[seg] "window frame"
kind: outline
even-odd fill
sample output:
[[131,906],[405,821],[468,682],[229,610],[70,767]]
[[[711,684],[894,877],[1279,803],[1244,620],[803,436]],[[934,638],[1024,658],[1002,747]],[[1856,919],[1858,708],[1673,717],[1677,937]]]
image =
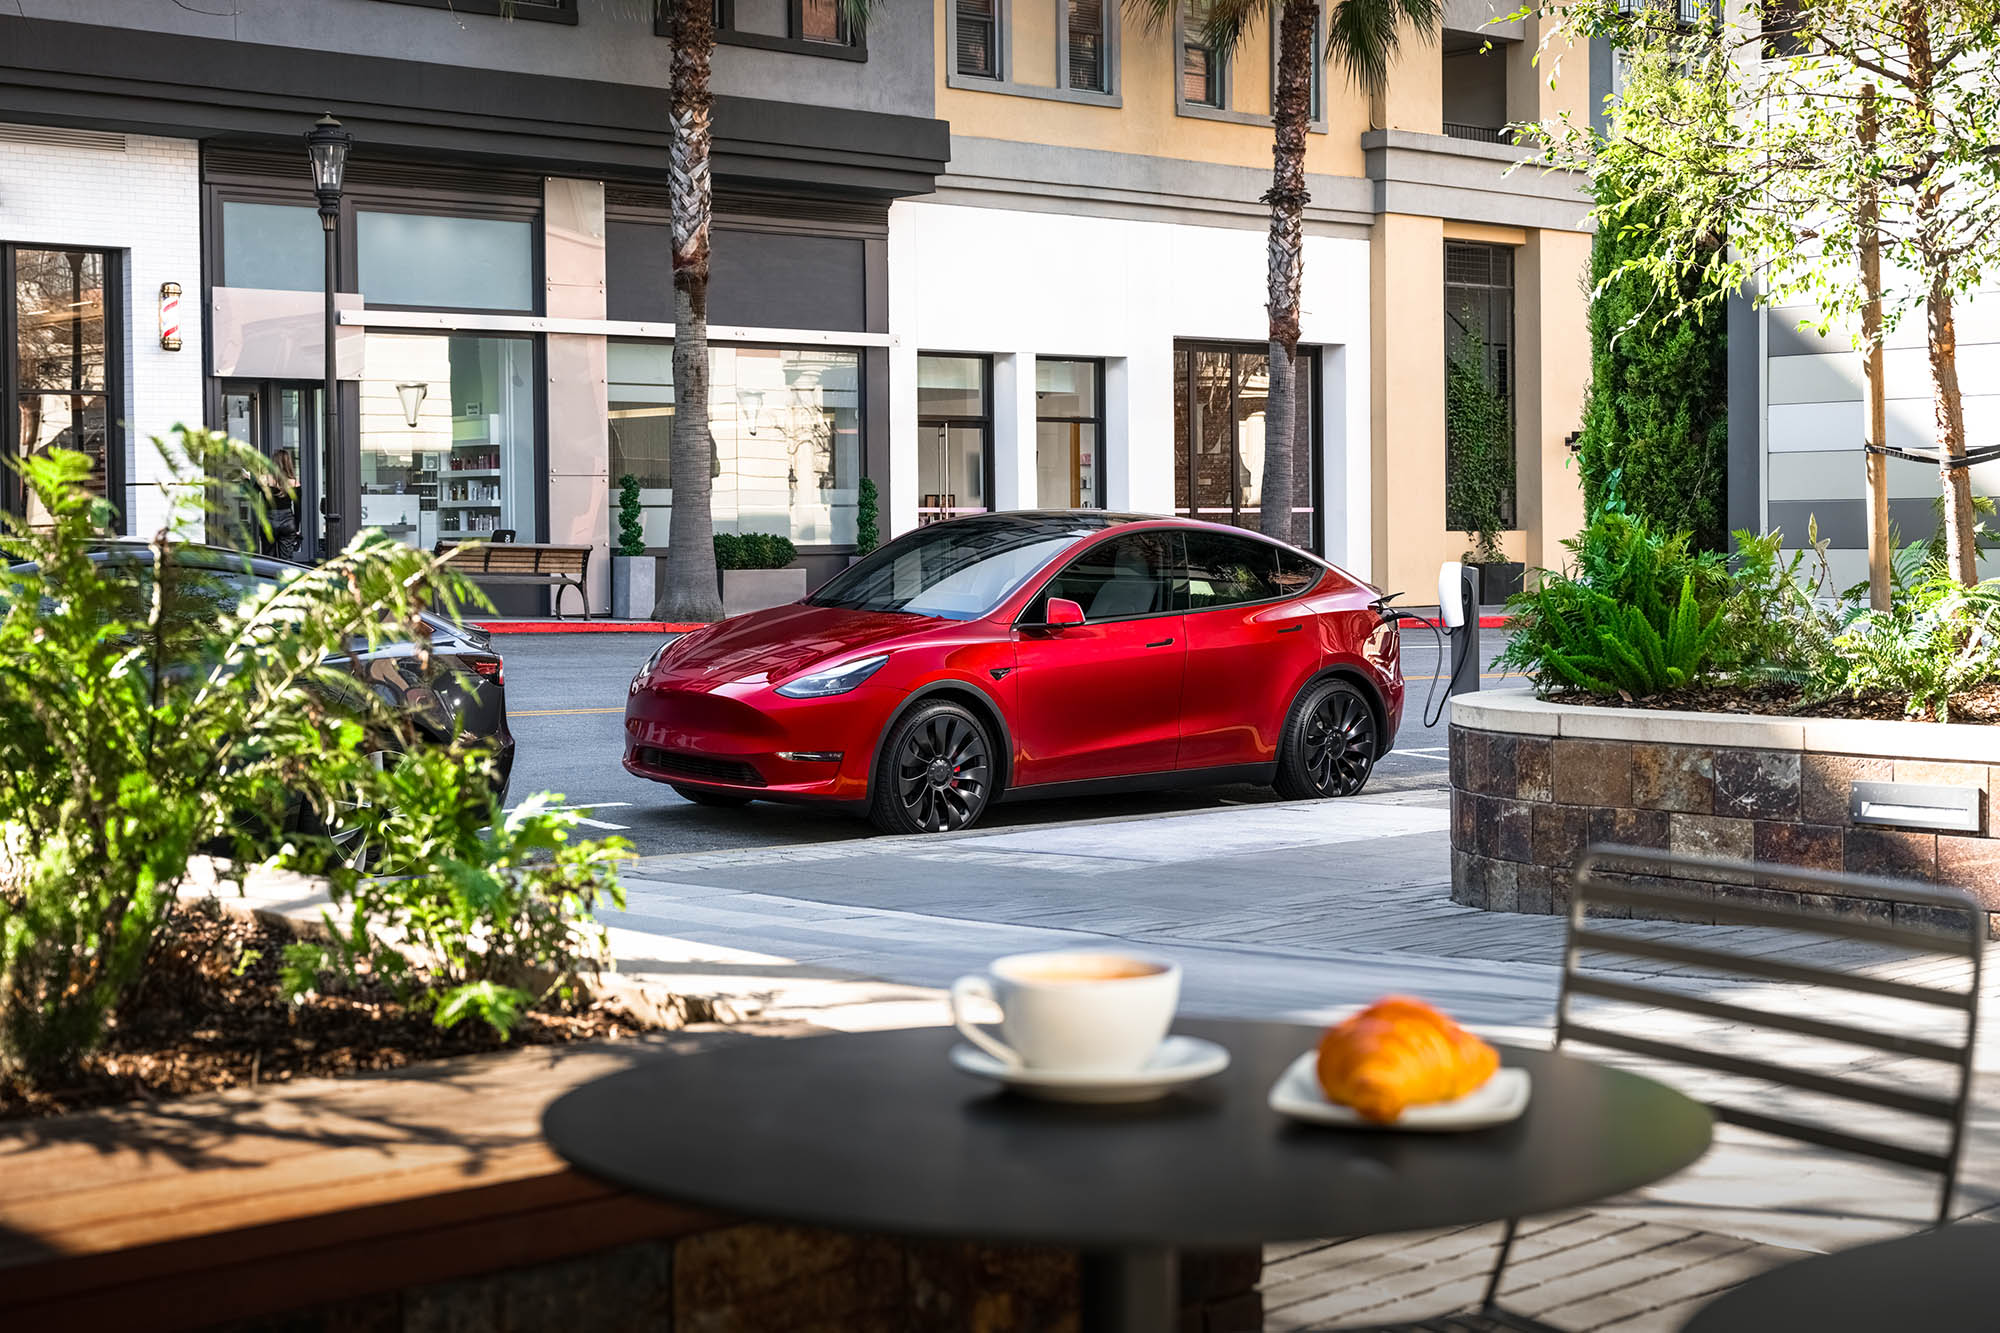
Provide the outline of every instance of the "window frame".
[[[1039,449],[1039,426],[1045,422],[1060,424],[1088,424],[1094,427],[1092,468],[1100,503],[1079,508],[1105,510],[1108,506],[1104,501],[1106,454],[1105,360],[1101,358],[1052,355],[1047,357],[1037,356],[1035,362],[1037,368],[1043,361],[1087,365],[1092,369],[1094,416],[1046,415],[1042,412],[1038,394],[1034,421],[1037,428],[1037,449]],[[1037,494],[1037,508],[1041,499]]]
[[1071,94],[1097,102],[1118,96],[1119,45],[1120,16],[1123,6],[1120,0],[1100,0],[1101,88],[1074,88],[1070,82],[1069,0],[1055,0],[1059,11],[1056,27],[1056,91]]
[[958,35],[960,0],[948,0],[945,6],[946,22],[947,87],[989,90],[1010,86],[1011,48],[1011,0],[992,0],[994,13],[993,68],[991,73],[966,72],[960,69],[958,61]]
[[[782,37],[770,34],[735,31],[735,0],[715,0],[715,40],[717,44],[860,62],[868,59],[866,29],[852,30],[843,45],[803,38],[803,0],[787,0],[787,35]],[[656,5],[652,25],[655,37],[669,38],[672,32],[664,5]]]
[[[1119,528],[1109,530],[1080,550],[1073,552],[1059,567],[1046,573],[1013,620],[1012,627],[1017,630],[1047,629],[1046,604],[1049,588],[1072,567],[1107,546],[1120,540],[1153,537],[1163,538],[1169,550],[1167,574],[1171,598],[1184,601],[1188,564],[1184,529],[1172,527]],[[1186,615],[1186,606],[1176,606],[1163,610],[1091,619],[1086,613],[1085,625],[1105,625]],[[1044,618],[1038,620],[1029,618],[1038,609]],[[1171,590],[1177,581],[1182,586],[1177,594]]]
[[1185,71],[1186,54],[1191,47],[1200,47],[1188,23],[1191,0],[1177,0],[1175,25],[1175,46],[1176,54],[1174,83],[1177,114],[1211,118],[1238,119],[1245,115],[1229,111],[1231,62],[1229,53],[1202,46],[1208,52],[1214,101],[1191,101],[1186,96]]
[[466,14],[555,23],[573,27],[578,24],[577,0],[553,0],[552,4],[541,0],[523,6],[515,0],[380,0],[383,2],[450,11],[455,14]]
[[[1501,381],[1495,386],[1507,405],[1510,444],[1513,460],[1514,484],[1503,505],[1503,519],[1509,532],[1519,529],[1520,471],[1520,434],[1518,392],[1519,330],[1519,246],[1446,237],[1444,241],[1442,293],[1447,336],[1446,356],[1439,369],[1442,377],[1449,366],[1449,325],[1458,320],[1451,297],[1454,288],[1507,293],[1504,367],[1496,371],[1497,345],[1492,333],[1495,326],[1489,301],[1486,329],[1480,332],[1486,346],[1489,373]],[[1508,281],[1504,287],[1496,284],[1455,283],[1450,280],[1450,252],[1453,247],[1499,252],[1507,255]],[[1446,463],[1449,468],[1450,451],[1446,440]]]
[[[1240,450],[1237,407],[1241,378],[1236,368],[1239,355],[1268,355],[1268,344],[1252,344],[1210,339],[1175,339],[1171,347],[1174,353],[1188,352],[1188,365],[1185,377],[1176,369],[1177,388],[1185,385],[1191,403],[1195,401],[1196,353],[1207,352],[1227,354],[1231,359],[1229,412],[1232,425],[1230,458],[1231,492],[1230,521],[1207,517],[1194,505],[1192,489],[1196,472],[1194,452],[1196,441],[1192,436],[1177,436],[1174,444],[1176,469],[1185,468],[1190,487],[1189,504],[1184,513],[1177,503],[1175,516],[1264,537],[1257,529],[1241,526],[1246,510],[1237,478]],[[1304,485],[1311,504],[1311,546],[1298,548],[1317,560],[1325,541],[1325,511],[1320,489],[1324,464],[1324,365],[1321,344],[1300,344],[1295,353],[1296,365],[1311,364],[1308,437],[1309,469]],[[1300,483],[1295,459],[1294,481],[1295,503]]]
[[[46,394],[51,390],[24,390],[18,383],[18,307],[16,256],[19,249],[95,252],[103,257],[105,364],[103,396],[105,403],[105,465],[104,498],[112,507],[114,532],[127,534],[127,472],[125,442],[126,409],[125,359],[131,349],[125,296],[126,256],[121,248],[50,243],[0,241],[0,357],[0,458],[20,459],[19,405],[25,393]],[[0,512],[26,514],[26,492],[21,478],[10,468],[0,468]]]
[[[989,514],[997,512],[992,502],[996,480],[993,381],[994,377],[994,359],[993,354],[935,349],[919,350],[918,356],[975,360],[980,364],[982,417],[941,414],[923,414],[920,406],[917,421],[920,436],[925,427],[977,425],[982,435],[982,488],[986,502],[979,512]],[[940,512],[926,521],[919,480],[918,524],[947,521],[952,518],[969,516]],[[919,458],[917,478],[921,476]]]

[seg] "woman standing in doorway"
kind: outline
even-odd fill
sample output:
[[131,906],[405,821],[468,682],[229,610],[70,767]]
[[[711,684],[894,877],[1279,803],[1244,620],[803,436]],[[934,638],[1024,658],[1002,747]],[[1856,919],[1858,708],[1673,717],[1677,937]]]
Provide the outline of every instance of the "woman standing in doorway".
[[299,510],[299,486],[293,450],[282,447],[273,454],[273,472],[266,484],[270,533],[270,554],[285,559],[294,559],[300,549],[302,537]]

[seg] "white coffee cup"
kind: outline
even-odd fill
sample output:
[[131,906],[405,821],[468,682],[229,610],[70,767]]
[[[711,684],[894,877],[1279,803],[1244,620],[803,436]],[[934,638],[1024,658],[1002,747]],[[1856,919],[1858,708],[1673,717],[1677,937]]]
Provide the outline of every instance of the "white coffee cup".
[[[1010,955],[991,963],[988,975],[967,975],[952,983],[951,1000],[954,1023],[973,1044],[1009,1066],[1080,1073],[1126,1074],[1142,1067],[1164,1038],[1177,1008],[1181,977],[1178,965],[1125,954],[1101,951],[1058,951]],[[969,1020],[963,1004],[970,997],[984,998],[1001,1009],[1000,1038]]]

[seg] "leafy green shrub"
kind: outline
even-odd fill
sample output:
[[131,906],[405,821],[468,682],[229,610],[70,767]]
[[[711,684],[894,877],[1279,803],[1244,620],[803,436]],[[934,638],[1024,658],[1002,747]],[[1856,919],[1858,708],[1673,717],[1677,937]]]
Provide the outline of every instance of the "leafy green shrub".
[[2000,578],[1967,587],[1949,576],[1942,565],[1933,565],[1897,598],[1888,612],[1860,611],[1847,620],[1809,689],[1814,698],[1884,692],[1907,696],[1907,714],[1948,723],[1951,696],[2000,679]]
[[1535,587],[1509,600],[1517,630],[1499,661],[1523,670],[1543,693],[1567,690],[1646,697],[1695,683],[1717,666],[1727,647],[1729,580],[1721,556],[1691,551],[1688,534],[1661,535],[1642,519],[1616,511],[1602,513],[1577,537],[1565,543],[1574,561],[1569,572],[1544,572]]
[[1503,561],[1499,537],[1505,528],[1505,508],[1515,481],[1511,418],[1507,402],[1488,382],[1484,342],[1469,333],[1446,363],[1447,512],[1449,524],[1476,542],[1466,559],[1483,565]]
[[[327,807],[363,767],[363,752],[405,732],[407,723],[359,685],[342,655],[351,641],[423,640],[420,612],[429,607],[455,617],[471,590],[433,557],[375,532],[363,532],[324,565],[275,586],[177,560],[171,532],[202,530],[204,516],[243,504],[266,534],[260,493],[271,467],[259,454],[204,431],[183,431],[165,456],[168,520],[148,544],[125,543],[115,559],[96,559],[112,536],[109,507],[87,489],[91,464],[82,454],[59,450],[25,460],[21,476],[48,519],[34,529],[15,517],[0,519],[0,1072],[25,1082],[59,1080],[101,1039],[108,1017],[132,983],[196,853],[213,849],[252,859],[271,844],[294,799]],[[241,496],[208,478],[247,477]]]
[[[1620,177],[1608,172],[1599,174],[1593,185],[1600,209],[1622,205],[1617,214],[1600,225],[1593,239],[1590,300],[1591,377],[1577,452],[1587,511],[1595,513],[1615,486],[1630,511],[1669,531],[1690,529],[1696,550],[1722,550],[1726,531],[1727,406],[1727,341],[1722,308],[1662,300],[1649,278],[1627,267],[1659,242],[1646,201],[1623,198]],[[1700,284],[1693,278],[1681,279],[1682,295],[1691,298]]]
[[543,792],[504,814],[495,795],[482,802],[467,794],[491,790],[488,754],[483,749],[427,746],[411,750],[366,780],[366,802],[351,817],[380,864],[409,871],[370,879],[313,846],[293,851],[290,866],[327,877],[334,906],[324,918],[334,943],[296,942],[287,948],[282,984],[292,996],[362,973],[391,983],[408,1006],[432,1012],[441,1028],[475,1017],[506,1037],[526,1009],[551,1002],[570,1005],[581,996],[585,974],[609,969],[608,942],[591,914],[601,901],[624,907],[616,866],[632,849],[623,838],[570,842],[577,814],[548,808],[563,798]]
[[880,542],[879,488],[872,478],[862,477],[857,490],[855,554],[863,557],[876,549]]
[[627,556],[642,556],[645,550],[639,480],[632,474],[625,474],[619,478],[619,509],[618,522],[619,534],[617,554]]
[[753,570],[786,568],[797,559],[796,546],[790,539],[777,534],[759,533],[732,534],[718,533],[714,538],[717,568],[725,570],[735,569]]

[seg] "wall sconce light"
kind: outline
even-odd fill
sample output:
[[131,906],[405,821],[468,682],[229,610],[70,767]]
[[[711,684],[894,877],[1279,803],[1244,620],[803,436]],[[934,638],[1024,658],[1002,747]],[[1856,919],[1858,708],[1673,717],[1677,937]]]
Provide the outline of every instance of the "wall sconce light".
[[1572,454],[1580,453],[1580,445],[1583,432],[1579,430],[1570,433],[1565,439],[1565,444]]
[[180,284],[173,282],[163,282],[160,287],[159,300],[159,343],[162,350],[177,351],[182,347],[180,319],[178,312],[182,290]]
[[753,436],[757,435],[758,421],[761,414],[765,395],[763,391],[758,389],[743,389],[738,392],[738,400],[742,407],[742,414],[747,426],[747,433]]
[[428,383],[399,383],[396,388],[407,423],[413,430],[418,424],[421,407],[427,395]]

